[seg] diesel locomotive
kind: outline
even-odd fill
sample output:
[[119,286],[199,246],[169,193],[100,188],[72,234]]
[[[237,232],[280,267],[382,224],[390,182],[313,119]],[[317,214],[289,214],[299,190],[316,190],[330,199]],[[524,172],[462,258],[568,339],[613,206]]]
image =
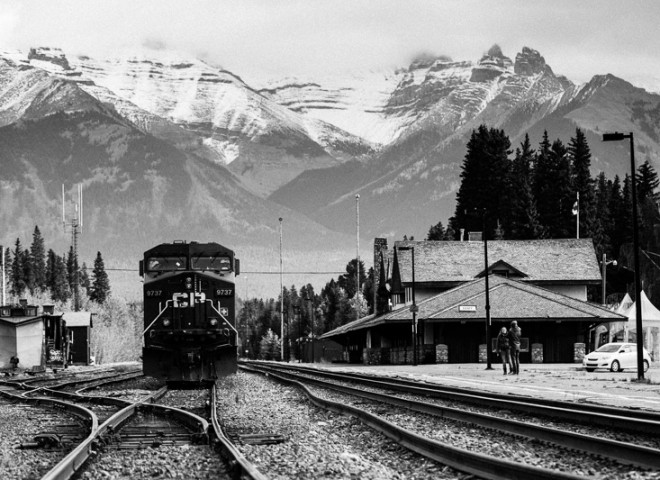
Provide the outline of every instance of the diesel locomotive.
[[237,369],[237,332],[235,326],[235,278],[240,272],[240,264],[233,251],[217,243],[204,243],[177,241],[156,246],[146,251],[139,265],[140,274],[144,280],[144,297],[143,368],[144,374],[169,382],[200,382],[213,381],[219,377],[235,373]]

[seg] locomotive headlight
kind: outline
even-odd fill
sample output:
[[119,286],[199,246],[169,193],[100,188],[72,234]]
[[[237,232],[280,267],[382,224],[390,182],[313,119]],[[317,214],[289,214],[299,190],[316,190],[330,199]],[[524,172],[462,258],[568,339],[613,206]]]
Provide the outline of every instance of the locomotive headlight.
[[168,318],[164,318],[162,322],[163,326],[167,327],[171,324],[171,320]]
[[217,326],[218,324],[218,319],[216,318],[210,318],[209,320],[209,324],[212,326]]
[[189,290],[192,290],[193,286],[192,283],[192,279],[191,277],[187,277],[185,280],[185,288]]

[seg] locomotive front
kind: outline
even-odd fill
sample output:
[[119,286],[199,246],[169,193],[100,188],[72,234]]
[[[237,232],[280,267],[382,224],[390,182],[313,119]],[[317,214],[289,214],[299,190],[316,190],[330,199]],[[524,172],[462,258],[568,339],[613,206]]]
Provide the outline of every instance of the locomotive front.
[[162,244],[145,252],[144,260],[140,262],[140,273],[144,280],[144,327],[143,366],[144,374],[171,382],[212,381],[220,376],[235,373],[237,369],[237,332],[235,328],[235,276],[240,273],[239,262],[233,251],[216,243],[176,242],[172,244]]

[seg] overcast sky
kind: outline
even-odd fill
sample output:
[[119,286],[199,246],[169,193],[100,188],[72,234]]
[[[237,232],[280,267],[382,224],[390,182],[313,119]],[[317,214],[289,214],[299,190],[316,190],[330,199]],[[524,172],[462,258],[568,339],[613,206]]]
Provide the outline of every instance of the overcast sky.
[[0,49],[26,49],[32,46],[56,46],[72,52],[96,55],[115,49],[147,45],[153,48],[168,48],[195,53],[240,75],[261,71],[270,74],[283,75],[369,68],[405,66],[418,53],[445,54],[456,60],[476,60],[496,42],[512,60],[524,45],[538,50],[555,72],[579,83],[589,80],[595,74],[611,73],[639,84],[655,78],[660,86],[660,0],[434,0],[185,0],[178,1],[162,0],[0,0]]

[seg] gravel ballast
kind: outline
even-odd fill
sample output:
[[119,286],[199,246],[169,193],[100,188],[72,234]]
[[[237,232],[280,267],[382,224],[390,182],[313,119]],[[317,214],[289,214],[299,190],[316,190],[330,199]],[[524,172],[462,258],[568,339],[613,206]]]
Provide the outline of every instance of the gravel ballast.
[[[284,386],[261,375],[241,372],[218,382],[218,417],[225,430],[242,452],[263,474],[272,479],[311,478],[348,479],[462,479],[470,476],[427,459],[411,452],[370,429],[351,417],[334,414],[315,407],[296,388]],[[286,438],[283,443],[271,445],[244,445],[236,439],[242,434],[279,434]]]

